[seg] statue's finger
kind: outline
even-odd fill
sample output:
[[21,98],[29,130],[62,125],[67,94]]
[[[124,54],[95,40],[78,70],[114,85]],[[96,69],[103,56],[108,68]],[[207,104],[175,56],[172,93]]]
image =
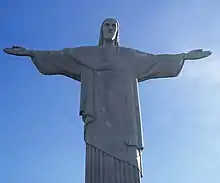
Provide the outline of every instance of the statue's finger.
[[211,54],[211,52],[209,51],[203,51],[203,53],[207,55],[207,54]]
[[206,55],[209,56],[213,53],[210,51],[206,51]]
[[197,52],[202,52],[204,50],[202,49],[197,49],[193,51]]
[[206,57],[210,56],[212,53],[213,52],[207,51],[203,51],[202,54],[203,52],[202,56],[203,58]]
[[6,54],[8,52],[8,48],[4,48],[3,50]]
[[13,45],[12,48],[21,48],[23,47],[19,46]]
[[15,54],[13,48],[7,48],[3,49],[4,52],[8,54]]
[[6,48],[2,50],[6,53],[9,53],[13,50],[10,48]]

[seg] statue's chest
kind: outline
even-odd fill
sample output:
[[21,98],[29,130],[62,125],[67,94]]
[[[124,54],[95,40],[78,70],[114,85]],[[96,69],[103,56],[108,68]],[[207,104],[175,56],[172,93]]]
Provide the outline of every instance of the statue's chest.
[[86,59],[86,65],[93,69],[93,70],[98,71],[118,71],[122,69],[125,69],[125,65],[123,63],[123,58],[122,56],[109,52],[111,53],[102,53],[96,54]]
[[86,68],[88,68],[84,70],[88,71],[88,69],[97,72],[117,72],[122,73],[122,72],[126,73],[129,69],[129,64],[126,52],[123,50],[119,48],[115,49],[109,49],[101,47],[90,47],[92,48],[81,49],[77,51],[77,60]]

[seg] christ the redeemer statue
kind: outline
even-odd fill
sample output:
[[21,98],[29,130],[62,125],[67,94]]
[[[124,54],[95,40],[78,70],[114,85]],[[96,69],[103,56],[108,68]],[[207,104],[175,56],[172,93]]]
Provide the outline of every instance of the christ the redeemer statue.
[[119,25],[116,20],[107,18],[101,26],[101,32],[98,46],[89,46],[73,48],[67,48],[55,51],[46,51],[30,50],[16,46],[4,49],[5,53],[18,56],[27,56],[31,58],[33,63],[41,74],[46,75],[62,75],[81,82],[80,114],[84,123],[84,137],[86,145],[86,168],[85,183],[139,183],[142,176],[141,154],[143,149],[141,122],[138,93],[138,83],[150,79],[173,77],[178,76],[186,60],[191,60],[204,58],[212,54],[210,51],[194,50],[187,53],[173,54],[152,54],[146,53],[130,48],[120,47],[118,39],[119,35],[118,29]]

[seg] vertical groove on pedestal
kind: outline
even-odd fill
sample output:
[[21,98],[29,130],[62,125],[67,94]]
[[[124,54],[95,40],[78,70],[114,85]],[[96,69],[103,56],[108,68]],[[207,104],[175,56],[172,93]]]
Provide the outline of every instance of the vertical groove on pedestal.
[[140,183],[139,170],[135,166],[128,164],[129,163],[117,159],[90,145],[86,144],[86,170],[85,183]]

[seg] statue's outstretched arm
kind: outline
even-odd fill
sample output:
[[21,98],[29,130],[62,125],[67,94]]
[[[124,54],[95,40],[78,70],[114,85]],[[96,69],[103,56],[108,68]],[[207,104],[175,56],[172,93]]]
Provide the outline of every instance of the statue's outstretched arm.
[[185,60],[192,60],[204,58],[209,56],[212,53],[209,51],[204,51],[201,49],[197,49],[199,50],[194,50],[187,53],[175,54],[160,54],[154,55],[156,54],[150,54],[137,51],[135,53],[135,64],[136,74],[139,81],[144,81],[148,79],[162,78],[171,77],[175,77],[179,75],[180,71],[181,71]]
[[16,46],[11,47],[13,48],[9,48],[3,49],[4,52],[8,54],[19,56],[27,56],[31,58],[33,62],[33,63],[41,74],[46,75],[64,75],[66,76],[74,79],[80,81],[80,74],[81,66],[77,60],[76,61],[71,53],[70,55],[70,49],[66,49],[51,51],[45,51],[29,50],[25,48]]

